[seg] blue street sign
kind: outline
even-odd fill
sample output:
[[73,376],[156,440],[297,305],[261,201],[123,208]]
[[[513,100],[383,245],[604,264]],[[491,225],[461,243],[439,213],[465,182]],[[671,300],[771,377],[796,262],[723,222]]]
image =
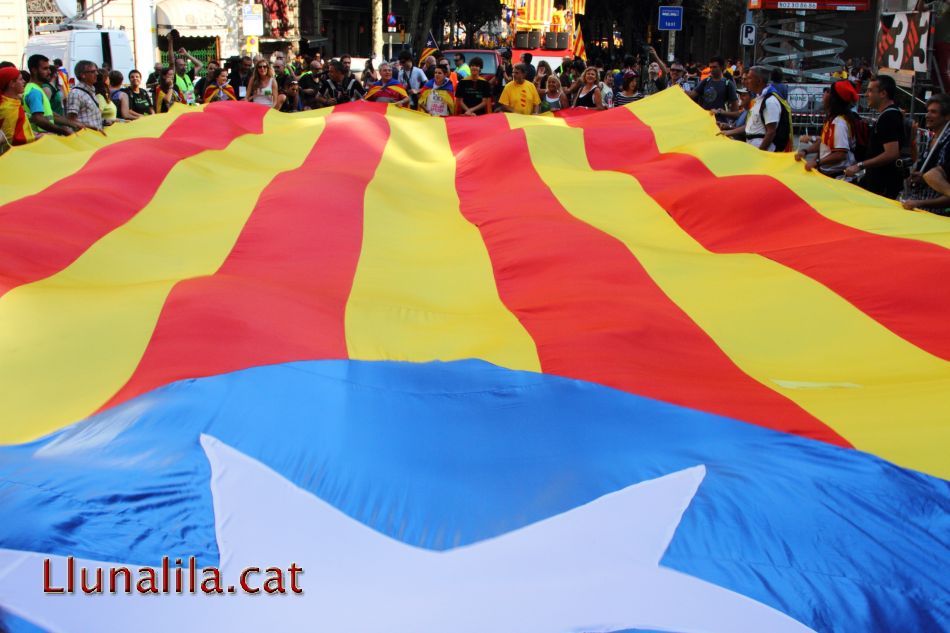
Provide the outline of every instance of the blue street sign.
[[678,31],[682,30],[683,16],[683,6],[659,6],[658,30],[667,31]]

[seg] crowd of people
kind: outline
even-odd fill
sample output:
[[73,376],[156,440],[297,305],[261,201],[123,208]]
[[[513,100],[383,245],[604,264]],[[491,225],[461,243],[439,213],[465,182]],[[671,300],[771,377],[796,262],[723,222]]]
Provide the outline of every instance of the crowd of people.
[[[793,151],[806,170],[853,181],[878,194],[900,200],[904,207],[946,214],[950,204],[948,152],[950,145],[950,97],[938,93],[927,102],[925,148],[913,142],[918,130],[908,128],[906,114],[896,106],[896,82],[888,75],[872,76],[866,62],[859,61],[836,72],[823,97],[824,120],[819,134],[799,137],[796,150],[787,86],[780,71],[713,56],[704,66],[674,62],[668,66],[650,46],[638,57],[629,54],[613,65],[565,57],[556,69],[543,59],[535,65],[527,52],[514,64],[510,52],[503,50],[495,73],[485,74],[483,57],[455,52],[451,61],[438,52],[417,64],[410,51],[403,51],[397,59],[374,66],[371,59],[356,73],[349,54],[325,61],[319,54],[288,59],[284,53],[203,63],[182,48],[174,50],[169,37],[168,66],[157,63],[143,83],[142,73],[134,69],[126,79],[121,73],[85,60],[77,63],[71,82],[61,62],[38,55],[30,57],[25,71],[0,61],[0,144],[17,145],[28,143],[45,134],[67,135],[84,128],[102,131],[109,125],[196,104],[223,101],[250,101],[285,112],[299,112],[360,100],[385,102],[439,116],[478,116],[494,112],[536,114],[572,108],[603,110],[632,103],[662,90],[680,89],[713,115],[723,135],[771,152]],[[871,116],[858,114],[857,105],[863,92]]]

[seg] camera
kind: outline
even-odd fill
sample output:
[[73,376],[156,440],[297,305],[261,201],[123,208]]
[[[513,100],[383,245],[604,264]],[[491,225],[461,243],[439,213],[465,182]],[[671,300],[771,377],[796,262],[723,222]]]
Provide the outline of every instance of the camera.
[[908,178],[913,168],[914,162],[912,158],[907,156],[902,156],[895,161],[895,165],[900,172],[902,178]]

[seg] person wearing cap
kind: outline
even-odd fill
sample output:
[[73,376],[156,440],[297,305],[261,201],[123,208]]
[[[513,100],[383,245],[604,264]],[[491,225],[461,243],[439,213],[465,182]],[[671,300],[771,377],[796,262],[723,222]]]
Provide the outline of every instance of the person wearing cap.
[[637,72],[633,70],[629,70],[623,74],[620,86],[620,90],[614,95],[614,103],[615,107],[620,107],[639,100],[643,98],[642,94],[639,90],[639,76]]
[[628,73],[635,73],[639,79],[639,67],[635,56],[628,54],[623,57],[623,67],[614,74],[614,84],[615,90],[620,91],[624,81],[625,77]]
[[689,81],[686,75],[686,70],[683,64],[679,62],[675,62],[669,67],[670,77],[670,85],[679,86],[682,90],[688,94],[691,94],[693,89],[693,83]]
[[[300,86],[298,80],[292,79],[287,82],[284,92],[286,98],[280,109],[281,112],[292,113],[311,109],[304,105],[300,92]],[[358,81],[353,78],[352,81]]]
[[0,68],[0,130],[6,138],[6,142],[14,146],[23,145],[34,141],[35,137],[22,101],[22,98],[26,84],[19,70],[13,65]]
[[856,161],[854,155],[855,139],[854,128],[856,124],[853,119],[858,116],[850,110],[858,100],[859,96],[853,85],[847,80],[835,81],[829,91],[824,93],[823,104],[825,112],[825,119],[819,139],[807,147],[800,148],[795,156],[797,161],[802,161],[809,154],[817,153],[817,157],[805,161],[806,172],[815,169],[828,176],[836,177]]
[[719,128],[725,130],[744,126],[746,122],[753,98],[752,93],[744,86],[736,89],[739,105],[738,110],[732,111],[728,111],[721,109],[715,109],[710,111],[716,115]]

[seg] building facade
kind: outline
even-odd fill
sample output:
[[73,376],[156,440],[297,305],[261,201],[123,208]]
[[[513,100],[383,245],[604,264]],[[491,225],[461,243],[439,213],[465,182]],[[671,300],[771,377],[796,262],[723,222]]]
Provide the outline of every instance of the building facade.
[[[221,59],[247,52],[249,42],[243,26],[244,3],[236,0],[80,0],[75,7],[83,19],[107,29],[124,30],[132,46],[136,67],[147,70],[157,61],[167,61],[168,35],[173,30],[179,34],[176,45],[185,47],[201,60]],[[61,9],[71,0],[0,0],[0,59],[21,64],[23,51],[30,36],[44,25],[59,24],[69,19]],[[264,33],[252,41],[252,53],[258,49],[265,54],[276,49],[298,49],[301,37],[298,0],[263,0],[262,12],[264,17]]]

